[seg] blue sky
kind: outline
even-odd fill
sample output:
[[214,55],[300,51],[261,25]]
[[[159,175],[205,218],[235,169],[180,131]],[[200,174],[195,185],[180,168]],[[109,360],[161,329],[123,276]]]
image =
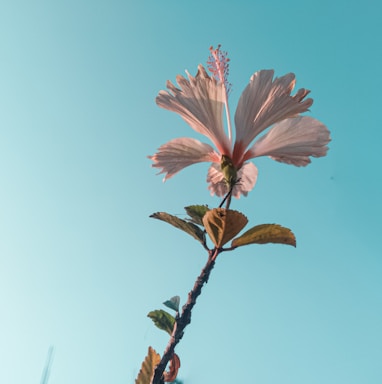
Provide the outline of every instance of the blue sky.
[[195,204],[219,205],[219,200],[209,195],[205,180],[208,164],[193,166],[163,184],[146,157],[173,137],[198,136],[178,116],[155,106],[155,95],[178,74],[195,73],[198,64],[206,62],[211,45],[221,44],[231,58],[230,82],[234,85],[230,100],[231,112],[254,71],[273,67],[278,76],[294,71],[298,88],[309,88],[315,101],[309,114],[325,123],[333,136],[328,157],[314,160],[307,168],[297,168],[262,158],[255,161],[259,171],[258,183],[248,197],[233,201],[232,208],[242,211],[252,224],[279,223],[291,228],[297,236],[297,248],[278,245],[252,246],[222,254],[195,309],[192,322],[177,350],[182,364],[179,377],[184,383],[239,382],[298,384],[378,383],[381,379],[382,337],[382,266],[380,246],[381,189],[380,131],[381,75],[381,5],[376,1],[213,1],[24,1],[15,0],[1,5],[0,20],[0,307],[0,383],[39,383],[50,345],[55,350],[48,384],[85,383],[133,383],[149,344],[162,354],[168,335],[155,328],[146,314],[174,295],[180,295],[182,304],[207,258],[203,249],[190,237],[148,216],[157,210],[182,215],[184,206]]

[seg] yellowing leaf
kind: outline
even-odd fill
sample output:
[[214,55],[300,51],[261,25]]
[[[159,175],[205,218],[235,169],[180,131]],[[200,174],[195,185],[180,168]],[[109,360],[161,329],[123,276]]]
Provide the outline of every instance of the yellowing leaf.
[[248,221],[246,217],[241,213],[237,211],[231,210],[227,210],[223,208],[217,208],[207,211],[203,218],[203,223],[208,234],[213,242],[217,248],[221,247],[229,241],[235,236],[244,228]]
[[185,207],[187,214],[191,217],[190,222],[194,223],[195,224],[203,226],[202,218],[209,209],[206,205],[194,205]]
[[140,371],[136,380],[135,379],[135,384],[150,384],[152,378],[156,367],[160,362],[161,359],[159,354],[151,347],[149,347],[148,352],[148,354],[142,364]]
[[287,228],[277,224],[261,224],[263,225],[258,225],[250,229],[241,236],[237,238],[232,241],[232,247],[237,247],[250,244],[256,244],[277,243],[289,245],[296,247],[296,239],[292,231]]
[[172,315],[167,312],[163,310],[156,310],[148,313],[147,317],[151,318],[155,325],[160,329],[165,331],[171,335],[174,327],[175,319]]
[[166,222],[183,231],[187,233],[203,244],[204,242],[204,232],[196,225],[169,214],[165,212],[158,212],[149,216],[152,218],[158,219]]

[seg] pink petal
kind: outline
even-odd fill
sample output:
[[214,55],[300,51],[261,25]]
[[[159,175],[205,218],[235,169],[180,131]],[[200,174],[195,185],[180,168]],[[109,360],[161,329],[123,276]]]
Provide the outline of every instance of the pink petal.
[[223,173],[222,172],[219,164],[214,163],[210,167],[208,171],[207,178],[207,182],[210,183],[208,187],[210,191],[212,196],[216,194],[217,196],[221,197],[225,195],[228,191],[228,187],[226,182],[225,182]]
[[295,84],[295,75],[291,73],[279,78],[273,80],[274,70],[262,70],[257,72],[251,77],[250,82],[241,95],[235,115],[236,135],[236,141],[234,153],[234,161],[238,162],[242,161],[243,152],[249,145],[256,136],[270,126],[283,119],[293,117],[307,110],[313,103],[312,99],[303,100],[310,91],[301,88],[294,96],[290,96]]
[[225,133],[222,118],[224,104],[223,103],[225,95],[224,87],[213,78],[209,77],[203,66],[199,65],[197,73],[195,77],[188,75],[188,80],[182,76],[177,76],[177,82],[180,88],[175,87],[169,80],[167,84],[168,91],[160,91],[156,99],[157,105],[163,108],[177,113],[196,131],[202,134],[210,139],[221,153],[230,153],[230,146],[228,138]]
[[236,198],[239,198],[241,193],[245,196],[253,189],[256,183],[258,174],[258,170],[256,166],[251,162],[245,162],[238,172],[238,184],[234,187],[233,194]]
[[272,157],[274,160],[298,166],[305,166],[311,162],[309,156],[318,157],[325,156],[328,149],[327,145],[330,141],[330,133],[326,126],[319,121],[310,117],[304,116],[287,119],[281,122],[276,124],[269,132],[259,139],[245,155],[245,159],[266,155]]
[[186,167],[201,162],[220,162],[221,156],[215,152],[213,148],[209,145],[201,142],[192,138],[178,138],[168,142],[160,147],[157,153],[149,157],[153,162],[152,167],[161,168],[160,174],[166,173],[163,181],[167,180]]
[[[256,182],[257,178],[258,171],[255,165],[251,162],[247,162],[240,168],[237,175],[238,179],[238,183],[234,186],[233,193],[233,197],[239,198],[241,194],[247,197],[248,192],[252,190]],[[209,169],[207,178],[207,182],[210,183],[208,187],[212,195],[216,194],[217,196],[222,197],[228,193],[229,189],[227,184],[224,180],[224,176],[220,168],[220,164],[213,163]]]

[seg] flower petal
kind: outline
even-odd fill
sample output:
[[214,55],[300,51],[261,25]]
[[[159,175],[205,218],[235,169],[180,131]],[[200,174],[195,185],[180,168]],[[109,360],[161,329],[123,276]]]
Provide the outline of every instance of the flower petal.
[[160,174],[165,173],[164,181],[170,178],[187,166],[201,162],[220,162],[220,155],[214,151],[214,149],[209,145],[192,138],[178,138],[168,142],[160,147],[157,153],[152,156],[148,156],[153,162],[152,167],[161,168]]
[[307,110],[313,103],[312,99],[303,100],[310,91],[301,88],[294,96],[290,96],[295,84],[295,75],[290,73],[282,77],[273,79],[274,70],[262,70],[257,72],[251,77],[250,82],[241,95],[235,115],[236,135],[236,140],[234,154],[234,163],[239,164],[242,160],[242,156],[245,150],[256,136],[268,127],[281,120],[295,116]]
[[214,78],[209,77],[203,66],[199,65],[195,78],[188,74],[188,80],[182,76],[177,76],[177,82],[180,88],[175,87],[169,80],[167,84],[168,91],[161,91],[156,99],[157,105],[163,108],[177,113],[196,131],[202,134],[210,139],[221,153],[230,153],[230,148],[229,141],[224,130],[222,118],[224,96],[225,92],[222,84],[217,82]]
[[208,187],[210,191],[212,196],[216,194],[217,196],[221,197],[225,195],[228,191],[228,186],[224,179],[224,176],[221,170],[220,164],[213,163],[210,167],[208,171],[207,178],[207,182],[210,183]]
[[[256,166],[252,162],[247,162],[240,168],[237,174],[238,179],[238,183],[234,186],[232,195],[238,199],[242,193],[246,197],[248,192],[252,190],[256,182],[257,178],[258,171]],[[229,189],[228,184],[225,182],[224,177],[219,164],[213,163],[209,169],[206,181],[210,183],[208,187],[212,195],[216,194],[217,196],[222,197],[228,193]]]
[[256,166],[251,162],[245,162],[238,172],[238,184],[234,187],[233,194],[236,198],[239,198],[241,193],[245,196],[253,189],[256,183],[258,174],[258,170]]
[[328,149],[327,145],[330,141],[330,133],[326,126],[319,121],[310,117],[304,116],[287,119],[277,124],[266,134],[255,143],[245,155],[245,159],[267,155],[277,161],[300,166],[305,166],[311,162],[309,156],[318,157],[325,156]]

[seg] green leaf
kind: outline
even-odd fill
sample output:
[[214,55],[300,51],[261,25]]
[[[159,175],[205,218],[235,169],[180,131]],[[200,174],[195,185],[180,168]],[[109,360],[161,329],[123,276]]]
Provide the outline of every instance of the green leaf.
[[140,371],[136,380],[135,379],[135,384],[150,384],[152,378],[156,367],[160,362],[161,359],[159,354],[151,347],[149,347],[148,352],[148,354],[142,364]]
[[202,220],[205,213],[210,210],[209,209],[207,205],[193,205],[185,207],[185,209],[187,213],[190,217],[191,218],[189,221],[195,224],[203,226],[204,225]]
[[156,310],[148,313],[147,317],[151,318],[155,325],[160,329],[165,331],[171,335],[174,327],[175,319],[172,315],[167,312],[163,310]]
[[258,225],[250,229],[241,236],[237,238],[232,241],[232,247],[237,247],[245,245],[254,244],[278,243],[282,244],[291,245],[296,247],[296,239],[292,231],[287,228],[277,224],[261,224],[263,225]]
[[203,222],[206,230],[210,238],[217,248],[221,247],[229,241],[235,236],[244,228],[248,221],[246,217],[241,213],[237,211],[231,210],[227,210],[223,208],[217,208],[207,211],[203,218]]
[[157,212],[149,216],[152,218],[158,219],[168,223],[181,230],[187,233],[203,244],[204,244],[204,232],[196,225],[169,214],[165,212]]
[[175,296],[168,300],[163,303],[163,304],[169,308],[177,312],[179,311],[180,296]]

